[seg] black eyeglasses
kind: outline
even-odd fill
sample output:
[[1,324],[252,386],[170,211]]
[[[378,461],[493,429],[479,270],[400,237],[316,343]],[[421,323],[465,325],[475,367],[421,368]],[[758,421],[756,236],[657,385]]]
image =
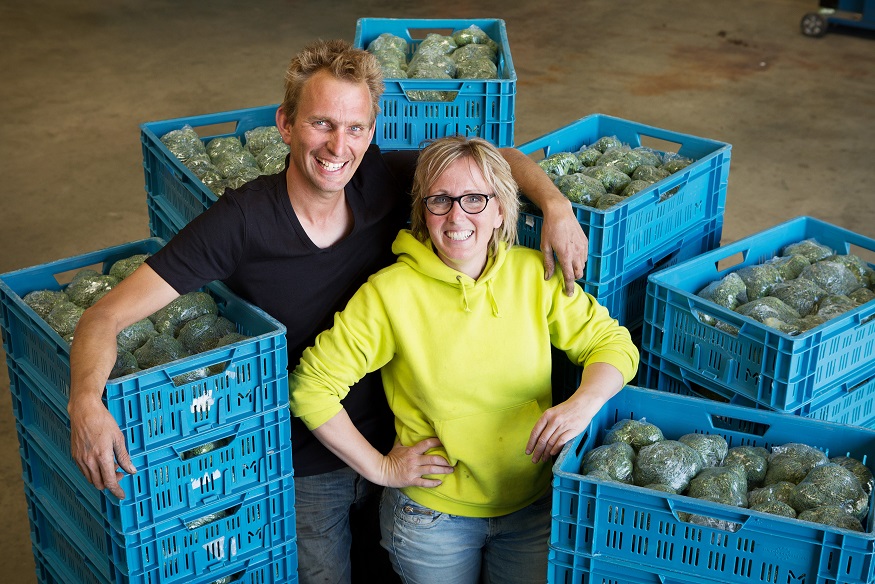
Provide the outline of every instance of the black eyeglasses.
[[423,198],[426,207],[431,214],[441,216],[448,214],[452,207],[454,202],[458,202],[461,209],[468,214],[479,214],[485,209],[490,199],[495,197],[495,195],[490,195],[474,193],[456,197],[444,195],[435,195]]

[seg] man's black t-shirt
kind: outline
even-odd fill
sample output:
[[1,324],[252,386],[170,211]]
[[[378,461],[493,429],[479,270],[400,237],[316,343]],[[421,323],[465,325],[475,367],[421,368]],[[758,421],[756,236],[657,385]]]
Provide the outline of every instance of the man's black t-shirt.
[[[324,250],[317,247],[306,234],[294,212],[287,191],[285,173],[260,177],[237,190],[225,192],[212,207],[193,221],[146,262],[181,295],[216,279],[225,282],[233,292],[269,313],[287,327],[288,358],[290,370],[296,366],[304,349],[312,344],[318,333],[331,327],[334,316],[371,274],[392,263],[391,243],[410,215],[409,191],[417,152],[381,153],[376,146],[371,146],[344,192],[355,221],[351,232],[342,240]],[[384,395],[378,372],[373,372],[356,385],[344,401],[344,406],[359,431],[377,448],[385,453],[391,448],[394,435],[393,419]],[[296,476],[309,476],[342,468],[345,464],[324,448],[297,418],[292,418],[293,456]]]

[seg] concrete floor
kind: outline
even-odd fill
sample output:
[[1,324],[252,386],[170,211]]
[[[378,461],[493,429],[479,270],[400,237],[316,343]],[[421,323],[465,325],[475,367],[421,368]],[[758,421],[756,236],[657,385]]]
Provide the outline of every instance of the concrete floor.
[[[149,236],[138,125],[144,122],[272,104],[282,100],[282,74],[290,56],[312,38],[353,38],[358,17],[436,18],[504,18],[517,74],[516,143],[523,143],[591,113],[601,113],[733,144],[723,242],[728,243],[799,215],[809,215],[875,238],[875,211],[871,187],[872,138],[875,134],[875,34],[845,30],[815,40],[799,34],[800,17],[818,6],[816,0],[750,0],[615,2],[608,0],[554,0],[548,3],[489,0],[302,2],[182,2],[72,1],[0,2],[0,136],[0,274]],[[0,507],[7,518],[0,535],[0,582],[36,582],[6,370],[0,365]]]

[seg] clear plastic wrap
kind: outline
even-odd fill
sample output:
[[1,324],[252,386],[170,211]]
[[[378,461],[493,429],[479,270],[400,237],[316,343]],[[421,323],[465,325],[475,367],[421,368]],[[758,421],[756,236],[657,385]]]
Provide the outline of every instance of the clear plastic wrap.
[[590,206],[594,206],[598,201],[606,192],[601,182],[593,178],[580,173],[574,173],[560,176],[556,179],[555,183],[557,187],[571,202]]
[[868,515],[868,496],[854,473],[838,464],[828,463],[812,469],[801,482],[796,485],[791,494],[789,503],[798,513],[823,506],[839,506],[860,521]]
[[789,505],[790,497],[795,486],[795,483],[787,481],[780,481],[764,487],[751,490],[748,494],[748,501],[750,506],[758,505],[773,501],[778,501],[783,503]]
[[623,442],[629,444],[636,452],[645,446],[664,440],[663,434],[660,428],[655,425],[643,420],[624,419],[617,422],[607,431],[603,440],[602,444],[612,444],[618,442]]
[[631,183],[631,178],[621,171],[614,168],[602,166],[585,167],[581,172],[598,180],[603,184],[608,193],[619,194]]
[[187,350],[194,354],[200,353],[216,347],[219,340],[226,335],[236,331],[236,326],[227,319],[212,313],[208,313],[186,322],[179,331],[177,338]]
[[748,302],[746,285],[742,279],[735,273],[733,272],[728,274],[719,280],[710,283],[697,293],[697,295],[726,308],[734,310],[739,306]]
[[126,350],[118,349],[115,363],[109,375],[109,379],[113,379],[134,373],[140,370],[139,366],[136,359],[132,353]]
[[862,533],[863,529],[861,522],[838,506],[823,506],[801,512],[797,516],[798,519],[850,530]]
[[245,147],[253,156],[257,157],[263,150],[269,146],[277,144],[284,144],[281,133],[275,125],[273,126],[261,126],[248,130],[244,132]]
[[774,266],[766,263],[743,267],[735,272],[744,282],[747,288],[747,296],[749,301],[751,301],[767,296],[774,285],[782,281],[781,273]]
[[366,48],[369,52],[391,48],[395,49],[405,54],[408,52],[408,44],[405,39],[391,33],[386,32],[381,34],[369,43]]
[[822,451],[807,445],[799,443],[790,443],[772,447],[769,460],[769,466],[764,481],[764,485],[770,485],[778,482],[785,481],[797,484],[802,481],[809,472],[814,468],[828,463],[828,458]]
[[867,288],[861,287],[856,290],[847,296],[852,300],[858,305],[862,305],[875,300],[875,293]]
[[456,49],[450,56],[457,64],[472,60],[480,60],[485,59],[491,61],[495,66],[498,62],[498,57],[496,52],[490,45],[482,44],[467,44]]
[[630,484],[634,481],[632,476],[634,464],[635,453],[631,446],[623,441],[610,444],[603,445],[593,449],[586,453],[582,461],[581,474],[586,475],[594,471],[603,471],[615,481]]
[[602,155],[601,151],[592,147],[586,147],[579,150],[576,154],[578,161],[578,169],[595,166],[597,161]]
[[815,238],[811,238],[785,246],[780,255],[786,256],[795,255],[801,255],[805,257],[810,264],[824,259],[832,255],[835,255],[835,251],[827,246],[820,244]]
[[101,274],[93,270],[83,270],[77,273],[65,289],[65,293],[71,302],[83,308],[87,308],[91,306],[118,284],[118,279],[112,276]]
[[781,300],[785,304],[798,312],[801,317],[816,312],[818,302],[826,296],[827,292],[821,288],[814,282],[810,280],[802,278],[792,280],[775,284],[770,291],[770,295]]
[[696,450],[701,456],[705,467],[709,467],[718,466],[722,464],[728,452],[728,445],[726,441],[722,436],[715,434],[689,433],[678,438],[679,441]]
[[804,255],[791,255],[789,256],[780,256],[772,258],[766,262],[777,270],[784,282],[797,278],[804,268],[811,263]]
[[643,190],[649,187],[651,183],[641,180],[632,180],[623,190],[620,194],[622,197],[626,198],[631,196],[642,190]]
[[240,139],[234,136],[212,138],[206,145],[206,152],[213,161],[217,157],[229,152],[238,152],[243,151],[244,147]]
[[68,300],[62,300],[56,304],[45,318],[46,323],[62,337],[66,340],[73,335],[75,328],[85,309],[82,307]]
[[109,275],[120,281],[132,274],[149,256],[149,254],[137,254],[117,261],[112,264],[109,271]]
[[692,448],[676,440],[665,440],[641,447],[636,458],[633,474],[635,484],[641,486],[654,483],[664,484],[679,493],[686,489],[690,480],[703,468],[703,462],[700,454]]
[[796,518],[797,516],[796,512],[789,504],[779,501],[767,501],[759,504],[750,506],[751,510],[777,515],[789,518]]
[[168,334],[159,334],[149,338],[141,347],[132,352],[140,368],[145,369],[177,360],[191,355],[178,340]]
[[662,166],[662,155],[651,148],[644,146],[634,147],[632,151],[642,158],[641,164],[656,167]]
[[666,153],[663,157],[663,163],[662,168],[671,174],[673,174],[682,170],[694,162],[691,158],[675,153]]
[[456,63],[455,77],[459,79],[498,79],[498,71],[496,66],[489,58],[484,58],[472,59],[474,58],[460,61]]
[[829,320],[839,316],[844,313],[857,308],[858,304],[848,296],[842,295],[829,295],[820,299],[816,309],[816,315],[826,320]]
[[828,459],[832,463],[837,464],[852,472],[857,478],[866,494],[870,494],[875,486],[875,479],[873,479],[873,474],[866,465],[856,458],[844,456],[839,456]]
[[120,349],[125,351],[132,352],[142,346],[148,339],[157,334],[154,325],[150,319],[145,318],[128,326],[118,333],[117,338],[117,344]]
[[69,302],[69,300],[63,291],[45,290],[36,290],[25,295],[22,300],[27,305],[35,311],[44,320],[54,307],[59,303],[63,301]]
[[263,173],[267,175],[279,173],[285,169],[286,159],[289,152],[289,146],[283,143],[270,145],[263,149],[256,158],[256,162],[261,169]]
[[612,148],[619,148],[624,144],[615,136],[604,136],[600,138],[591,146],[603,153]]
[[163,135],[160,139],[163,144],[168,148],[175,157],[184,163],[188,159],[195,155],[205,153],[206,151],[203,143],[196,132],[190,125],[186,124],[183,128],[171,131]]
[[797,321],[800,317],[799,313],[776,297],[765,296],[737,307],[736,312],[749,317],[773,328],[792,334],[798,331]]
[[602,196],[597,200],[594,206],[597,209],[602,210],[606,210],[611,208],[624,201],[625,197],[621,195],[613,194],[608,193]]
[[747,488],[750,490],[761,485],[764,479],[768,465],[768,452],[764,450],[748,446],[737,446],[729,449],[723,461],[723,466],[740,466],[745,470],[748,483]]
[[632,174],[631,178],[635,180],[641,180],[649,182],[651,184],[670,176],[670,173],[664,169],[660,167],[649,165],[639,165]]
[[574,154],[569,152],[557,152],[539,161],[538,164],[546,173],[560,176],[578,173],[581,169],[578,157]]
[[176,336],[183,325],[188,321],[208,313],[217,314],[219,309],[212,297],[204,292],[196,291],[179,296],[166,306],[159,310],[149,317],[153,322],[158,333]]
[[730,466],[726,467],[705,467],[691,480],[686,494],[691,497],[712,502],[742,507],[747,507],[748,503],[747,492],[747,476],[743,468],[739,466]]
[[851,271],[843,264],[836,262],[823,260],[811,264],[802,270],[799,277],[813,281],[821,288],[830,294],[837,295],[846,295],[860,287],[861,284]]

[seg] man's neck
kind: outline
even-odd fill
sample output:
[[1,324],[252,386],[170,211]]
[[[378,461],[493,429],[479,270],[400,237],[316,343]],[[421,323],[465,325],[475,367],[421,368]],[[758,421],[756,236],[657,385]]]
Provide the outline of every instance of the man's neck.
[[338,242],[351,232],[354,222],[352,214],[343,191],[335,193],[313,193],[304,189],[294,189],[291,184],[287,184],[290,202],[298,219],[311,241],[319,248],[326,248]]

